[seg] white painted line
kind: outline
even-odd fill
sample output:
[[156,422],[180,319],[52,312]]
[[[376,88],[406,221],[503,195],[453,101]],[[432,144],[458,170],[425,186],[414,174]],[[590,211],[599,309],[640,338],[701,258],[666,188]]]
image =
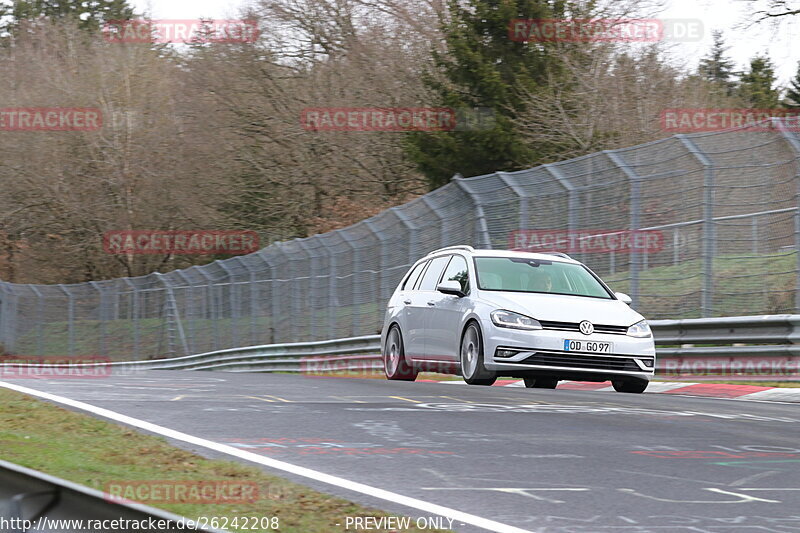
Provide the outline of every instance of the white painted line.
[[645,393],[659,393],[673,390],[681,388],[688,386],[697,384],[698,383],[682,382],[657,382],[651,381],[646,390]]
[[12,390],[83,410],[99,416],[169,438],[181,441],[223,453],[265,466],[366,495],[419,510],[428,513],[452,519],[460,523],[468,524],[499,533],[533,533],[526,530],[446,507],[427,502],[310,469],[266,457],[177,431],[82,402],[10,383],[0,381],[0,386]]
[[740,397],[740,398],[750,400],[769,400],[789,402],[800,402],[800,388],[787,387],[785,388],[774,388],[767,390],[754,392]]

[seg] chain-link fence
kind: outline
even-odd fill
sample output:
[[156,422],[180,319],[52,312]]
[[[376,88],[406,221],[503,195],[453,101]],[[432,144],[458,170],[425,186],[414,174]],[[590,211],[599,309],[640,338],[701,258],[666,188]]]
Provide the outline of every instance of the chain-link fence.
[[167,273],[70,285],[32,285],[0,283],[0,341],[10,353],[33,355],[100,355],[118,359],[152,359],[248,345],[348,337],[379,332],[384,304],[411,263],[428,252],[443,246],[466,243],[485,248],[513,248],[513,235],[532,230],[602,231],[649,229],[659,232],[660,246],[623,252],[619,250],[584,251],[573,254],[609,282],[612,289],[631,294],[636,309],[652,319],[800,312],[800,293],[798,188],[800,184],[800,135],[775,118],[759,128],[676,136],[636,147],[603,152],[527,170],[467,178],[457,177],[444,187],[347,228],[307,238],[272,244],[256,253]]

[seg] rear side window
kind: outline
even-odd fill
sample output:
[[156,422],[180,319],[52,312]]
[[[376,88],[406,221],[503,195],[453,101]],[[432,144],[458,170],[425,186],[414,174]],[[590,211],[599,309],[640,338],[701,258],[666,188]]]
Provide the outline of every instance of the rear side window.
[[438,257],[430,261],[430,265],[423,275],[419,286],[419,290],[426,291],[431,291],[435,290],[438,281],[446,264],[448,263],[450,256],[446,256]]
[[423,261],[416,265],[406,279],[401,288],[403,290],[411,290],[414,286],[420,274],[427,262]]

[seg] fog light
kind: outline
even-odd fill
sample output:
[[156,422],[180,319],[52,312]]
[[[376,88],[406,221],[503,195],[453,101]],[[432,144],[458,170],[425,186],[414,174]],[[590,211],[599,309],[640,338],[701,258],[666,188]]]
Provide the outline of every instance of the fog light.
[[514,350],[504,349],[500,349],[498,348],[495,353],[495,357],[498,358],[509,358],[514,356],[518,354],[519,352]]
[[653,368],[653,360],[649,359],[641,359],[640,361],[642,362],[645,367]]

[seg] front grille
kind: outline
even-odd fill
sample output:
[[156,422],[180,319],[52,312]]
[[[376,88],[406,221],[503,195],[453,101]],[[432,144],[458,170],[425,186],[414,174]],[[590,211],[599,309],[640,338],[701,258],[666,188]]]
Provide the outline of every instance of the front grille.
[[578,368],[592,370],[606,370],[633,371],[642,372],[641,368],[637,365],[633,358],[619,357],[589,356],[564,352],[538,352],[533,355],[519,362],[519,364],[540,365],[558,367],[565,367]]
[[[552,321],[538,320],[544,330],[555,330],[580,332],[579,323]],[[594,330],[596,333],[617,334],[623,335],[627,334],[628,327],[624,326],[594,324]]]

